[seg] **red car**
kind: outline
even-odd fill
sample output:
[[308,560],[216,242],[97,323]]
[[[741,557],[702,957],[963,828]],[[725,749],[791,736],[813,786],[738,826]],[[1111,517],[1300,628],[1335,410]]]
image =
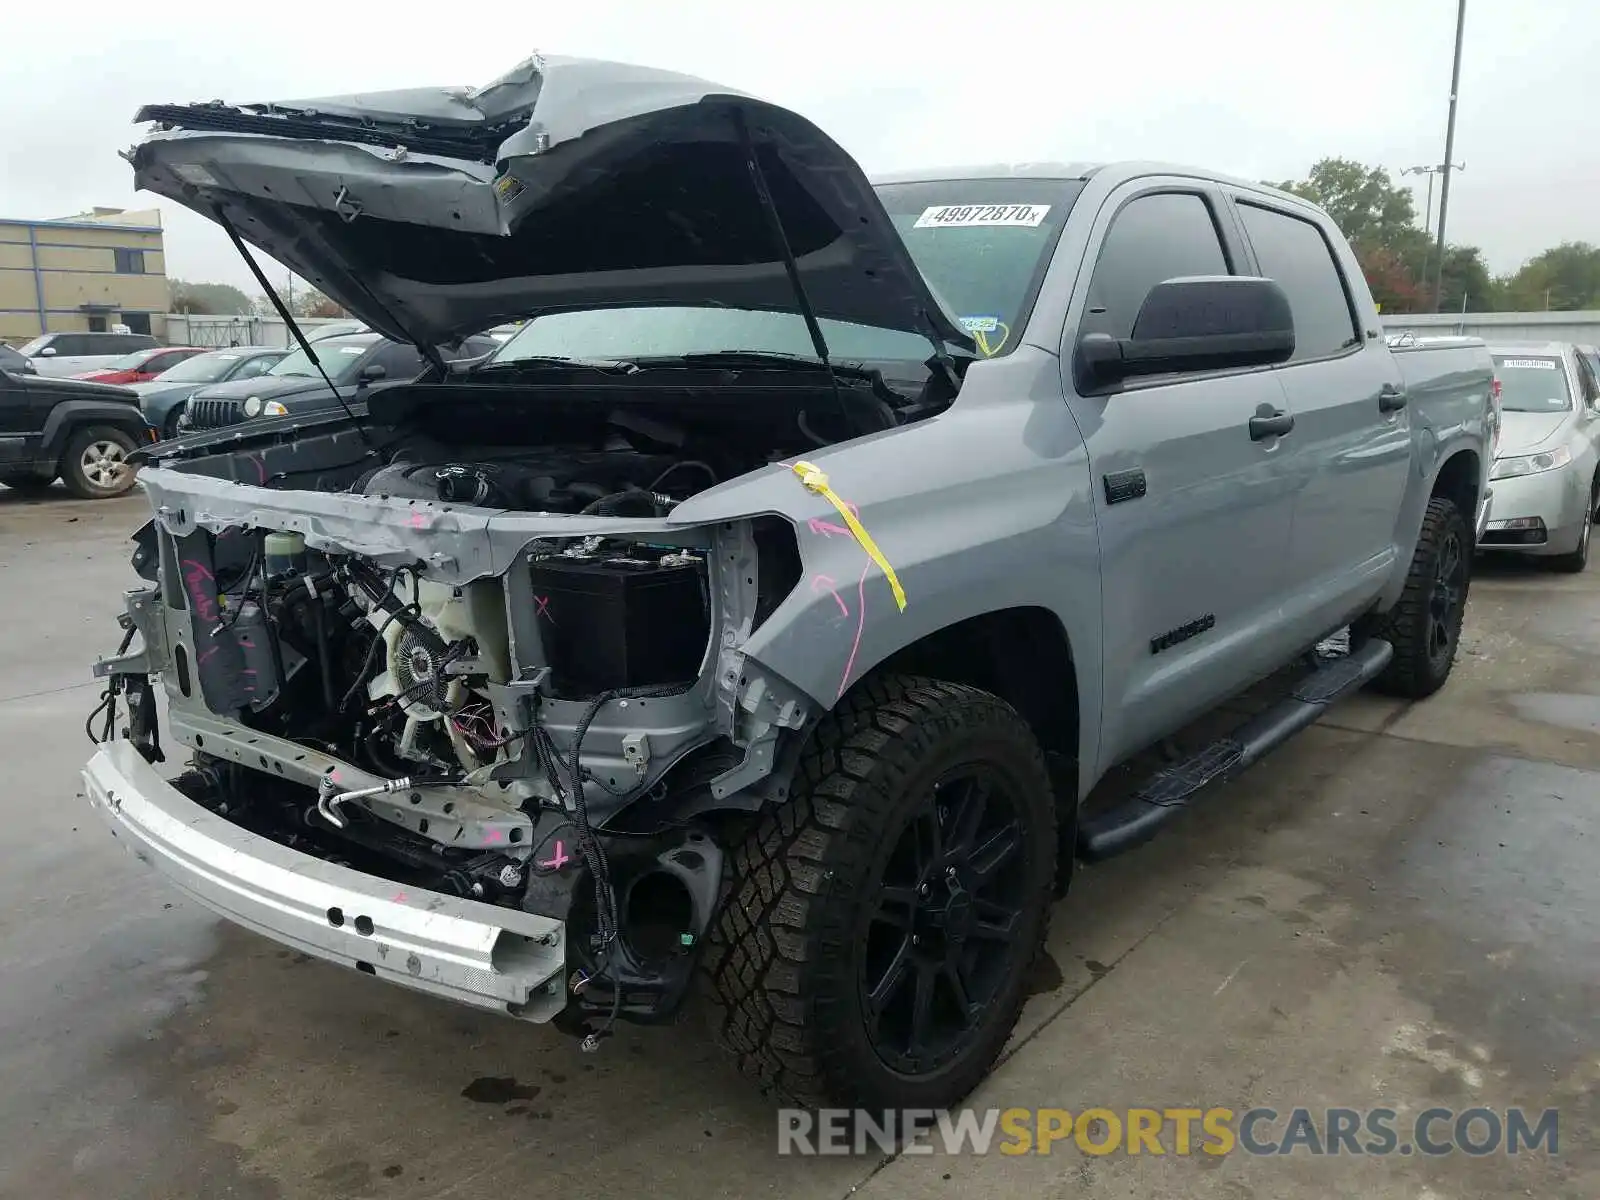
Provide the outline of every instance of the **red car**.
[[155,347],[134,352],[96,369],[76,374],[72,378],[100,383],[124,385],[150,381],[184,360],[204,352],[202,347]]

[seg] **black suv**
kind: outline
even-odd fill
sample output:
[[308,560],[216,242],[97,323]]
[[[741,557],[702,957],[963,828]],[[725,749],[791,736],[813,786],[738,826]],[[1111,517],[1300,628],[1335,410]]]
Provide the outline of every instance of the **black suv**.
[[[261,376],[209,386],[192,394],[177,424],[180,435],[225,426],[256,418],[330,410],[359,399],[364,388],[379,381],[411,381],[422,372],[426,363],[416,347],[369,332],[320,339],[311,344],[318,361],[337,392],[332,391],[303,349],[293,350]],[[469,337],[455,347],[441,348],[441,356],[449,362],[484,358],[498,348],[498,342],[488,337]]]
[[21,491],[43,490],[59,476],[71,493],[86,499],[104,499],[127,492],[134,483],[134,470],[126,458],[138,446],[151,440],[138,405],[138,395],[128,388],[46,376],[24,369],[11,355],[0,357],[0,483]]

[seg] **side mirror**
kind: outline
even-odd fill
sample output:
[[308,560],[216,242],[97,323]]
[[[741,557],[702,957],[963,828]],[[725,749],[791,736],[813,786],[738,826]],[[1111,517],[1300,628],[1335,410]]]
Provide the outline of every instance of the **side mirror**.
[[361,369],[358,375],[358,383],[370,383],[385,378],[387,374],[386,368],[382,364],[376,363],[371,363]]
[[38,351],[38,356],[45,357],[55,356],[57,352],[54,346],[47,346]]
[[1270,365],[1288,360],[1296,346],[1292,315],[1286,294],[1273,280],[1255,277],[1218,276],[1170,279],[1153,287],[1138,310],[1130,338],[1116,338],[1104,333],[1087,333],[1079,340],[1078,358],[1091,383],[1106,384],[1137,376]]

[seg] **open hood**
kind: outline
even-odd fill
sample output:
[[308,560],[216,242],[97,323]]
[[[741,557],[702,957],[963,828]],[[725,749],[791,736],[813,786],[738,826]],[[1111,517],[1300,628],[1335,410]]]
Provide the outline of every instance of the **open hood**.
[[[968,352],[972,340],[931,293],[856,161],[816,126],[793,112],[693,77],[607,61],[534,57],[482,89],[422,89],[266,104],[147,105],[135,118],[158,126],[130,155],[137,185],[234,227],[241,237],[305,278],[380,332],[429,347],[542,311],[652,304],[716,305],[770,311],[800,311],[778,234],[786,238],[815,316],[912,332]],[[752,149],[772,202],[764,205],[750,161]]]

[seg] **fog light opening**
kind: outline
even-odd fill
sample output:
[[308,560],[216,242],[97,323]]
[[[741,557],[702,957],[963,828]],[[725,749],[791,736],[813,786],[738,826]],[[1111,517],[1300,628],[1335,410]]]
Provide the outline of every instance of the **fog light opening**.
[[685,884],[674,875],[663,871],[652,871],[635,880],[628,890],[622,913],[622,935],[641,962],[657,964],[681,954],[693,944],[693,900]]

